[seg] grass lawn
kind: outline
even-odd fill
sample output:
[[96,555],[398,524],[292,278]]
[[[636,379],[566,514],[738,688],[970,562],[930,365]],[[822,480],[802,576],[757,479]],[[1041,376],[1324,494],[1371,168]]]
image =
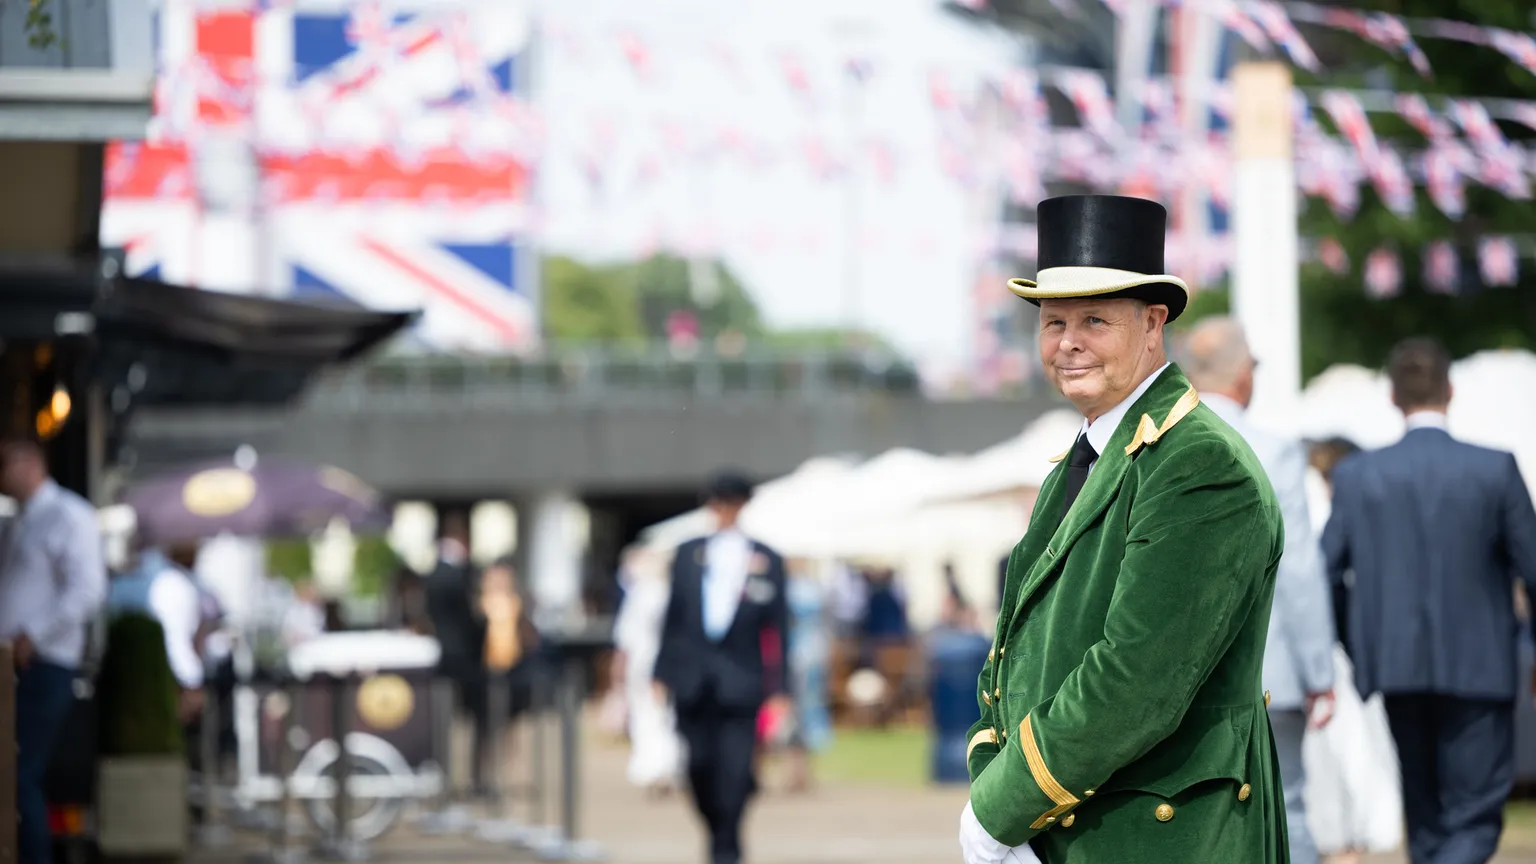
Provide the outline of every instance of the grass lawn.
[[929,772],[929,732],[921,727],[893,727],[888,730],[837,728],[832,744],[816,758],[816,774],[820,781],[852,785],[873,785],[915,788],[926,785]]
[[[929,732],[922,727],[893,727],[887,730],[843,728],[837,730],[832,744],[816,759],[816,773],[819,780],[832,783],[916,789],[927,784],[929,769]],[[1512,801],[1507,810],[1504,849],[1536,851],[1536,800]]]
[[1504,848],[1511,848],[1523,850],[1536,850],[1536,801],[1524,800],[1510,803],[1506,810],[1506,828],[1503,844]]

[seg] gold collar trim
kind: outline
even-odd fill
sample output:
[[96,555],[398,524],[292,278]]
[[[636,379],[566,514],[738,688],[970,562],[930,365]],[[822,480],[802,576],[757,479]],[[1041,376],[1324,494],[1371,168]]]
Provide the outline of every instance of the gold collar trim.
[[1198,406],[1199,398],[1197,390],[1191,386],[1175,404],[1159,427],[1149,415],[1143,414],[1139,422],[1134,436],[1130,444],[1125,447],[1126,456],[1132,455],[1143,446],[1156,443],[1174,426]]

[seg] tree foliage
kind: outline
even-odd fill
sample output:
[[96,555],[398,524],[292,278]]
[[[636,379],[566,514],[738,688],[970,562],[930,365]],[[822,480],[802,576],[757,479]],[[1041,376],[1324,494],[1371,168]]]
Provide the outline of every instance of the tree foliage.
[[545,259],[542,300],[545,336],[552,341],[572,343],[637,344],[667,339],[671,315],[690,312],[697,320],[700,338],[708,340],[730,331],[749,338],[763,336],[764,328],[758,307],[737,277],[723,264],[713,261],[696,262],[663,254],[639,262],[610,265],[590,265],[568,258],[555,256]]
[[[1325,201],[1309,198],[1299,220],[1303,238],[1335,238],[1350,257],[1349,271],[1336,275],[1315,261],[1304,264],[1301,274],[1303,374],[1309,378],[1338,362],[1380,367],[1393,343],[1411,336],[1431,336],[1442,341],[1456,357],[1496,347],[1536,348],[1536,262],[1524,256],[1516,287],[1483,286],[1478,270],[1477,239],[1489,235],[1530,235],[1536,205],[1466,181],[1467,213],[1458,221],[1446,217],[1419,187],[1414,215],[1404,219],[1387,210],[1368,183],[1361,187],[1361,206],[1352,219],[1337,219]],[[1298,70],[1295,78],[1299,86],[1328,86],[1424,93],[1433,111],[1441,109],[1442,96],[1536,99],[1536,77],[1493,48],[1431,38],[1417,40],[1434,70],[1433,80],[1425,80],[1405,61],[1353,36],[1309,29],[1305,31],[1329,66],[1315,77]],[[1448,19],[1524,31],[1532,26],[1526,4],[1486,0],[1362,0],[1351,7],[1374,9],[1408,17]],[[1451,240],[1462,261],[1458,295],[1433,294],[1425,286],[1422,250],[1434,240]],[[1365,290],[1364,269],[1367,256],[1377,247],[1393,248],[1401,258],[1403,277],[1401,294],[1389,299],[1372,299]],[[1371,114],[1376,136],[1407,153],[1422,151],[1428,142],[1396,114]],[[1226,292],[1206,291],[1197,297],[1188,318],[1226,310]],[[1508,138],[1531,145],[1531,130],[1502,121],[1500,127]],[[1332,130],[1325,112],[1313,110],[1320,123]]]

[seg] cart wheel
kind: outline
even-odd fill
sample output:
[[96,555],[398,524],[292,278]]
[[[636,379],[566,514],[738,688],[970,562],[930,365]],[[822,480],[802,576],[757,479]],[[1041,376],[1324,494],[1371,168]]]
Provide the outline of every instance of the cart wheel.
[[[361,842],[373,841],[382,836],[395,826],[404,808],[405,798],[398,796],[382,797],[354,797],[349,802],[352,814],[349,824],[349,839]],[[305,800],[305,810],[309,820],[316,830],[325,836],[334,830],[335,820],[332,799],[325,797]],[[383,763],[372,757],[348,751],[351,777],[388,777],[391,773]],[[319,776],[335,780],[336,761],[333,757],[320,768]]]

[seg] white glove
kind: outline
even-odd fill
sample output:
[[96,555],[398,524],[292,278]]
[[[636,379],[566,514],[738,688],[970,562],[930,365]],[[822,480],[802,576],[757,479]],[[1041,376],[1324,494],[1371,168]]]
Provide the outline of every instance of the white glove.
[[1039,864],[1028,845],[1021,847],[1024,857],[1018,857],[1018,852],[992,838],[975,816],[969,800],[960,817],[959,838],[964,864]]
[[1025,844],[1011,849],[1007,857],[1004,861],[1004,864],[1040,864],[1040,860],[1035,854],[1029,845]]

